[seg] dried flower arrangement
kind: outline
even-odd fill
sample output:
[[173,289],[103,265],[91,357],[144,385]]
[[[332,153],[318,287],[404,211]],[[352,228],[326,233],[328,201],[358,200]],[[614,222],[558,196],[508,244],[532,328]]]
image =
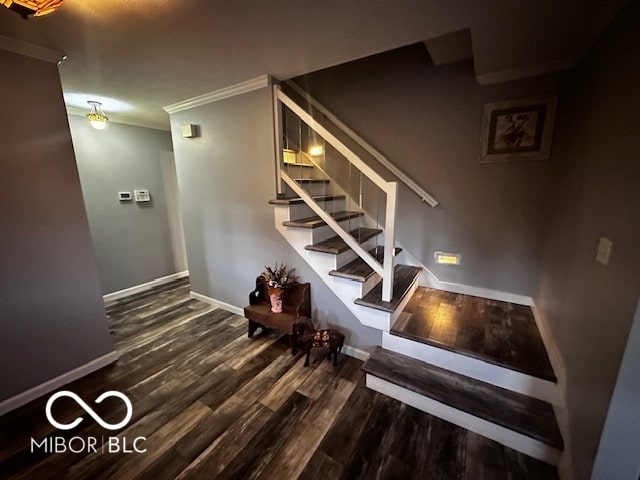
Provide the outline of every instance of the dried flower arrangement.
[[265,283],[269,290],[269,294],[272,294],[274,289],[285,290],[292,282],[297,282],[298,278],[295,272],[295,268],[288,269],[285,263],[280,264],[276,263],[274,267],[265,266],[266,270],[262,273],[262,277],[265,281]]

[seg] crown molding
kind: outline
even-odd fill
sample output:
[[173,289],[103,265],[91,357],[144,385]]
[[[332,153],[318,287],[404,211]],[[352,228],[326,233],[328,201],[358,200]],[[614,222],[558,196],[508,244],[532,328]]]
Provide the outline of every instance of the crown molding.
[[579,62],[579,58],[575,57],[570,57],[556,60],[549,62],[542,63],[495,72],[476,74],[476,78],[479,84],[483,86],[521,79],[561,71],[568,71],[575,67]]
[[162,108],[168,113],[171,114],[207,104],[238,95],[262,88],[268,87],[272,81],[268,75],[262,75],[262,76],[221,89],[166,106]]
[[[154,123],[128,119],[126,120],[120,118],[116,115],[110,113],[108,123],[115,123],[130,126],[146,128],[168,132],[170,132],[170,125],[161,125]],[[79,116],[85,118],[90,109],[83,109],[67,105],[65,107],[68,115]]]
[[0,49],[6,50],[15,53],[51,63],[58,64],[67,57],[64,53],[19,40],[4,35],[0,35]]
[[89,109],[83,109],[71,106],[66,106],[66,110],[69,115],[84,116],[88,113]]

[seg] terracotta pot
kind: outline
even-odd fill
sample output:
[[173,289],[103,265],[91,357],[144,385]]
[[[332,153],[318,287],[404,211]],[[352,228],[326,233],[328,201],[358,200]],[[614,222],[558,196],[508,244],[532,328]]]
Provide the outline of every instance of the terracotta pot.
[[268,288],[268,294],[270,299],[271,305],[271,311],[274,313],[281,313],[283,310],[282,296],[283,292],[282,288]]
[[268,297],[270,298],[271,306],[271,311],[274,313],[281,313],[283,310],[282,300],[281,295],[273,294],[272,294]]

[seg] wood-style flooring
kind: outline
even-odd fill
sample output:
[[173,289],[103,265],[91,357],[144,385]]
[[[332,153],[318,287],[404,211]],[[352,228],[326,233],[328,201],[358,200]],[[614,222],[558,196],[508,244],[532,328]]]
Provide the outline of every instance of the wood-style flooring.
[[556,378],[530,307],[472,296],[419,287],[391,329],[393,334],[467,355],[523,373],[554,382]]
[[[299,479],[550,479],[557,478],[555,469],[484,438],[365,388],[361,361],[342,355],[335,370],[324,358],[324,351],[314,350],[310,367],[304,368],[302,354],[292,357],[286,339],[276,333],[246,338],[246,319],[189,298],[189,286],[184,280],[110,304],[107,309],[116,348],[121,356],[117,363],[63,387],[84,399],[105,422],[118,423],[127,411],[119,399],[109,399],[98,405],[93,401],[102,393],[114,389],[127,395],[133,406],[133,417],[122,430],[113,432],[103,429],[71,399],[62,398],[55,402],[52,414],[59,422],[68,423],[82,414],[84,420],[73,430],[56,430],[45,418],[46,396],[0,417],[0,478],[41,479],[275,479],[280,480]],[[31,440],[62,437],[77,450],[83,439],[117,436],[120,443],[144,437],[137,446],[145,453],[117,451],[46,453],[37,448],[31,453]]]

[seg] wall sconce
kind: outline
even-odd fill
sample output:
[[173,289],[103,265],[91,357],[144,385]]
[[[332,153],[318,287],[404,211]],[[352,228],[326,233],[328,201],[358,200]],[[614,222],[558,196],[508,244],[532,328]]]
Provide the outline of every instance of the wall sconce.
[[33,16],[43,16],[52,13],[63,4],[64,0],[0,0],[0,5],[3,5],[7,8],[17,13],[25,19],[27,19]]
[[99,130],[103,130],[106,126],[108,119],[101,109],[101,102],[95,101],[87,101],[91,107],[90,113],[86,115],[90,123],[93,128]]
[[434,257],[437,264],[448,265],[453,265],[458,266],[461,262],[461,255],[453,253],[446,253],[438,251],[434,252]]
[[314,157],[323,155],[324,151],[324,147],[321,145],[317,144],[309,147],[309,150],[308,155]]

